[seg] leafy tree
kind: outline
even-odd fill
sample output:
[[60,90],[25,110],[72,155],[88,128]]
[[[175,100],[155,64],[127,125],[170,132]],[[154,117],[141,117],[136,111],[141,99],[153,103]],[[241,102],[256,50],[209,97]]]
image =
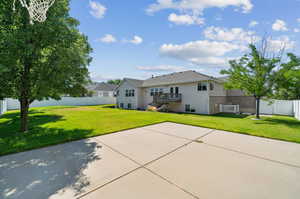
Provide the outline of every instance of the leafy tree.
[[21,131],[24,132],[28,130],[28,115],[29,105],[35,100],[42,100],[51,98],[59,100],[62,95],[81,96],[86,93],[85,84],[90,82],[89,77],[88,66],[91,60],[90,54],[92,49],[88,43],[86,36],[79,32],[78,28],[79,22],[75,19],[69,16],[69,0],[57,0],[47,13],[48,19],[43,23],[29,24],[29,16],[27,10],[21,7],[19,3],[16,4],[16,12],[11,11],[13,8],[12,1],[0,1],[0,97],[15,98],[20,101],[21,109]]
[[290,53],[286,55],[288,56],[288,62],[286,63],[281,64],[281,66],[279,70],[275,73],[273,81],[275,86],[274,87],[274,98],[279,99],[285,100],[289,100],[300,99],[300,58],[291,53]]
[[222,70],[220,74],[225,74],[229,76],[228,80],[225,84],[225,88],[230,89],[239,89],[243,91],[248,95],[251,95],[255,97],[257,103],[256,112],[256,118],[259,119],[260,115],[259,111],[260,101],[262,97],[272,95],[272,88],[271,81],[275,71],[275,69],[278,64],[280,60],[279,58],[267,58],[265,50],[259,51],[256,46],[251,44],[249,46],[250,52],[238,60],[233,60],[229,62],[231,67],[227,70]]
[[121,84],[122,80],[120,79],[116,79],[114,80],[108,80],[107,83],[117,85]]

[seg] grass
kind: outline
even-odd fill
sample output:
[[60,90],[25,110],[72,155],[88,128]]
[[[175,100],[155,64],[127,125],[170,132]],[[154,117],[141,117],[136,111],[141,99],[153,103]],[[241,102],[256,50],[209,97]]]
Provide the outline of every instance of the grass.
[[19,111],[10,111],[0,117],[0,155],[18,152],[66,142],[115,132],[127,129],[135,128],[167,121],[222,130],[276,139],[300,143],[300,122],[291,117],[283,116],[262,117],[262,120],[251,120],[251,116],[224,114],[220,114],[212,116],[202,115],[183,114],[148,112],[115,109],[108,106],[85,106],[81,107],[54,107],[34,108],[30,110],[30,128],[29,132],[25,134],[18,132],[19,126]]

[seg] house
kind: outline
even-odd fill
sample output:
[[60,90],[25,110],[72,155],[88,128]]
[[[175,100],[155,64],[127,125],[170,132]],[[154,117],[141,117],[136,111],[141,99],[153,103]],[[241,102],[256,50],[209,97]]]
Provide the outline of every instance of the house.
[[117,87],[117,85],[105,83],[104,82],[100,83],[96,83],[96,82],[88,86],[87,89],[93,93],[92,96],[105,97],[114,97],[114,92]]
[[138,109],[145,110],[150,105],[158,107],[165,107],[168,111],[177,112],[184,112],[202,114],[212,114],[220,112],[220,104],[233,104],[240,105],[241,111],[251,113],[255,112],[255,100],[253,97],[245,96],[243,92],[239,90],[225,90],[223,85],[225,80],[221,78],[216,78],[193,71],[184,71],[150,78],[145,80],[141,80],[126,78],[123,81],[116,90],[117,100],[117,105],[119,108],[130,109]]

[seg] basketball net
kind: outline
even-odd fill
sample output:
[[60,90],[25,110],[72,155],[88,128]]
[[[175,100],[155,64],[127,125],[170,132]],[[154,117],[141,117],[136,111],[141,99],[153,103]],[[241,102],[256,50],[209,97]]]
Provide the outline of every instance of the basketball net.
[[[54,0],[30,0],[28,5],[27,0],[18,0],[20,2],[21,6],[27,9],[29,14],[30,22],[30,24],[34,24],[34,21],[39,22],[43,22],[47,19],[47,15],[46,15],[48,10],[53,4],[56,1]],[[13,9],[15,12],[15,4],[17,0],[14,0],[13,1]]]

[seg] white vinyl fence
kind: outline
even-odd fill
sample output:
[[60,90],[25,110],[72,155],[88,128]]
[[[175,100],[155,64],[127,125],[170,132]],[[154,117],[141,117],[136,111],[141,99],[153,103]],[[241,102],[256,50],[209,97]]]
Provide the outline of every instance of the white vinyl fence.
[[261,114],[274,115],[283,115],[294,116],[294,102],[290,100],[273,100],[271,101],[272,103],[269,101],[261,100],[260,107],[260,112]]
[[299,121],[300,119],[300,100],[298,101],[294,101],[294,107],[295,119],[296,117]]
[[0,115],[4,114],[7,110],[7,104],[6,100],[0,100]]
[[[50,99],[50,100],[39,101],[35,101],[29,106],[32,107],[36,107],[55,106],[81,106],[96,105],[111,104],[115,104],[116,102],[116,98],[114,97],[75,97],[77,98],[69,97],[63,97],[60,101]],[[20,109],[20,104],[18,100],[14,99],[7,99],[7,110],[13,110]]]

